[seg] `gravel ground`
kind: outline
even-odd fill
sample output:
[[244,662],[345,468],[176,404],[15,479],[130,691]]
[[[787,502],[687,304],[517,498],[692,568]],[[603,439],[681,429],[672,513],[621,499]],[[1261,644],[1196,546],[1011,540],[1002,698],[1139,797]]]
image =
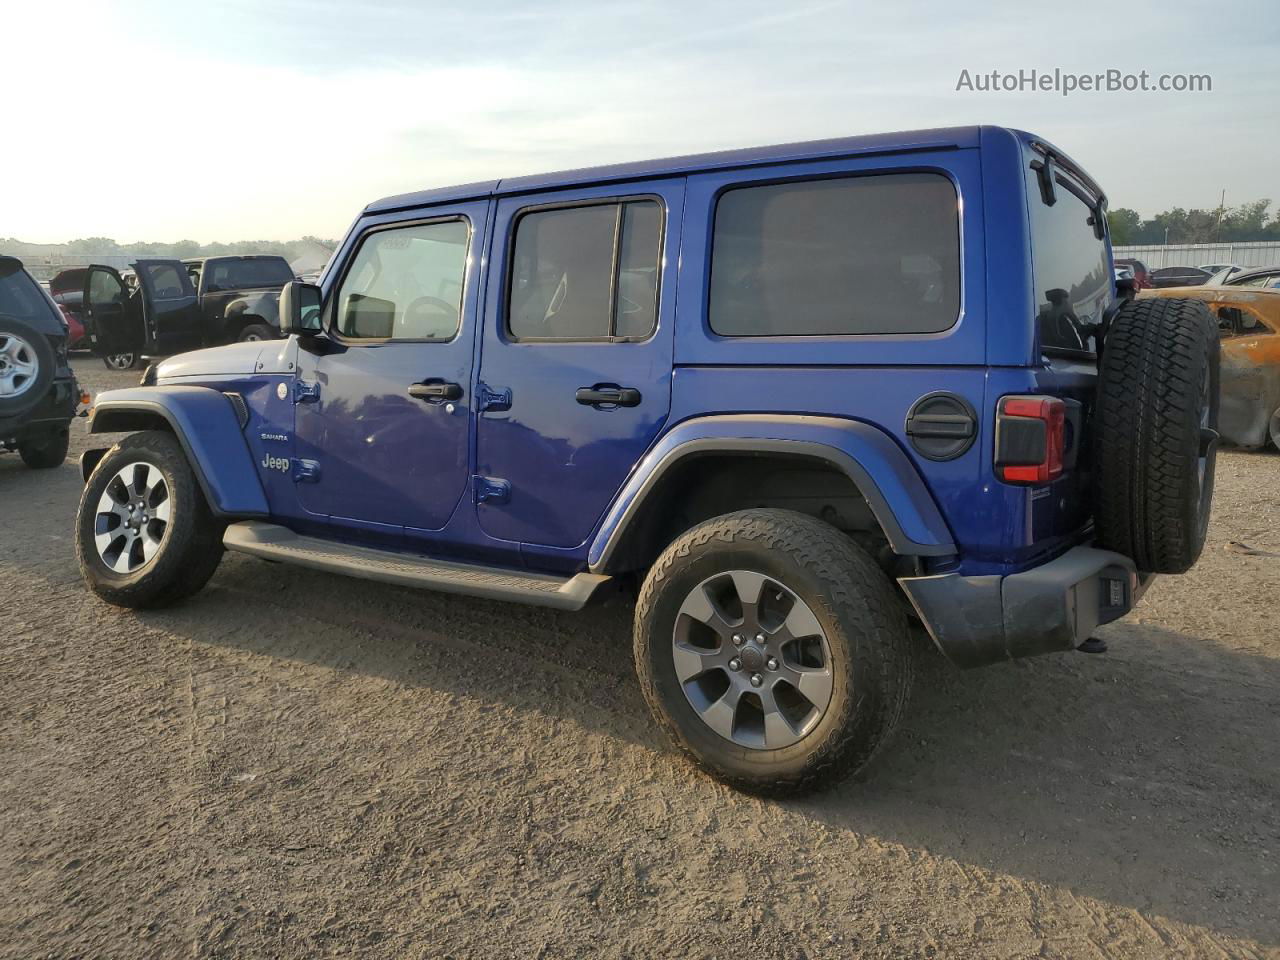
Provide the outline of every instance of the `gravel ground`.
[[[1189,576],[1159,580],[1133,615],[1104,629],[1108,655],[1060,654],[961,674],[930,653],[898,740],[861,780],[804,800],[770,803],[734,793],[699,775],[674,756],[647,715],[632,675],[626,602],[575,615],[399,589],[228,555],[207,590],[179,608],[139,615],[97,603],[79,582],[70,527],[80,486],[76,466],[30,472],[14,456],[0,459],[0,956],[9,957],[563,957],[1184,957],[1280,957],[1280,629],[1280,558],[1228,551],[1229,540],[1280,554],[1280,457],[1225,453],[1206,556]],[[137,381],[82,359],[77,372],[93,391]],[[73,454],[86,445],[78,423]]]

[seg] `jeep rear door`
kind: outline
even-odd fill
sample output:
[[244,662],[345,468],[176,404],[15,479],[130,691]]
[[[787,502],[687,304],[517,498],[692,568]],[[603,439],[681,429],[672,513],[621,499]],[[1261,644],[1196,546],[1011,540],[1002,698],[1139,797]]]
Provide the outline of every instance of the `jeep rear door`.
[[201,314],[196,293],[185,264],[178,260],[142,259],[134,264],[142,293],[145,326],[149,342],[145,349],[158,355],[167,355],[199,348],[203,345]]
[[598,186],[546,195],[503,197],[497,204],[480,369],[476,485],[480,526],[489,537],[531,545],[526,551],[573,558],[573,550],[585,542],[624,481],[658,434],[669,413],[677,259],[684,190],[683,178],[634,184]]

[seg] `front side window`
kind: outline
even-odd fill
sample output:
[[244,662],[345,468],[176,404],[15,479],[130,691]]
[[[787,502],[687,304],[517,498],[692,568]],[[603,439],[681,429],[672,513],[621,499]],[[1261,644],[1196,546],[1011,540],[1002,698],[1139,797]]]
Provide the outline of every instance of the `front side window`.
[[1043,202],[1038,172],[1028,165],[1026,175],[1027,192],[1029,200],[1034,294],[1036,298],[1036,316],[1042,349],[1062,349],[1080,352],[1093,352],[1095,343],[1086,325],[1100,323],[1105,309],[1114,299],[1114,279],[1109,267],[1105,240],[1097,235],[1094,226],[1095,209],[1060,183],[1055,186],[1053,205]]
[[184,285],[178,267],[173,264],[162,263],[141,265],[139,269],[143,270],[147,275],[150,286],[156,298],[161,299],[171,299],[183,296],[184,292]]
[[725,336],[822,336],[938,333],[955,325],[960,310],[960,257],[958,197],[950,179],[934,173],[903,173],[784,183],[731,189],[720,198],[715,212],[708,319],[713,332]]
[[343,280],[337,299],[336,327],[342,335],[353,338],[411,340],[451,340],[459,329],[470,232],[467,221],[456,219],[372,232],[363,240]]
[[645,199],[530,211],[517,219],[513,246],[508,319],[509,332],[516,340],[639,340],[649,337],[656,325],[662,215],[657,201]]

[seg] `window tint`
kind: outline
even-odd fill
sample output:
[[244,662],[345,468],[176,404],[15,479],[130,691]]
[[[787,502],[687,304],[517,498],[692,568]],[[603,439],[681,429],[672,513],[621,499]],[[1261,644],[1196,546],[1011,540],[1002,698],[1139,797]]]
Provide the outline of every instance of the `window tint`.
[[661,211],[655,200],[641,200],[533,211],[520,217],[516,225],[510,288],[509,331],[517,339],[594,340],[617,338],[643,339],[651,333],[656,323]]
[[273,259],[212,261],[206,266],[209,272],[208,281],[208,289],[228,290],[245,288],[282,286],[293,279],[293,274],[285,260]]
[[470,231],[465,220],[452,220],[373,232],[364,239],[342,284],[337,301],[337,328],[343,335],[357,338],[447,340],[455,335],[459,326]]
[[1033,283],[1041,347],[1093,352],[1093,337],[1082,329],[1082,324],[1099,323],[1105,309],[1114,297],[1114,278],[1108,266],[1105,240],[1096,237],[1092,220],[1094,210],[1072,192],[1060,185],[1055,190],[1056,201],[1051,207],[1043,202],[1037,174],[1029,165],[1026,171],[1031,230]]
[[147,275],[149,285],[157,298],[174,298],[181,297],[184,292],[184,286],[182,278],[177,267],[172,264],[153,264],[140,266]]
[[6,277],[0,277],[0,315],[7,315],[30,321],[45,317],[54,311],[45,299],[34,280],[22,269]]
[[960,299],[958,198],[950,181],[938,174],[908,173],[737,188],[724,194],[717,205],[713,237],[709,322],[716,334],[735,336],[797,335],[816,336],[939,332],[952,326],[958,318]]

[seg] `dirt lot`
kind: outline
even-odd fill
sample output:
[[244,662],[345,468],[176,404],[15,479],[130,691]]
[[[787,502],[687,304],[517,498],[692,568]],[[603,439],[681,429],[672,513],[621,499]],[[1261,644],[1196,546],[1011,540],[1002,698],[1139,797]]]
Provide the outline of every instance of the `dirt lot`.
[[[95,602],[79,583],[70,524],[80,487],[76,466],[29,472],[16,457],[0,457],[0,949],[2,957],[524,957],[898,957],[1280,957],[1280,556],[1249,556],[1223,549],[1232,540],[1280,554],[1280,456],[1232,453],[1223,456],[1210,546],[1192,575],[1159,581],[1133,616],[1104,630],[1111,653],[1059,655],[961,674],[929,654],[905,729],[865,779],[799,802],[764,802],[725,790],[674,758],[648,717],[632,677],[626,603],[573,615],[379,586],[229,555],[203,594],[177,609],[136,615]],[[135,381],[86,359],[77,368],[91,390]]]

